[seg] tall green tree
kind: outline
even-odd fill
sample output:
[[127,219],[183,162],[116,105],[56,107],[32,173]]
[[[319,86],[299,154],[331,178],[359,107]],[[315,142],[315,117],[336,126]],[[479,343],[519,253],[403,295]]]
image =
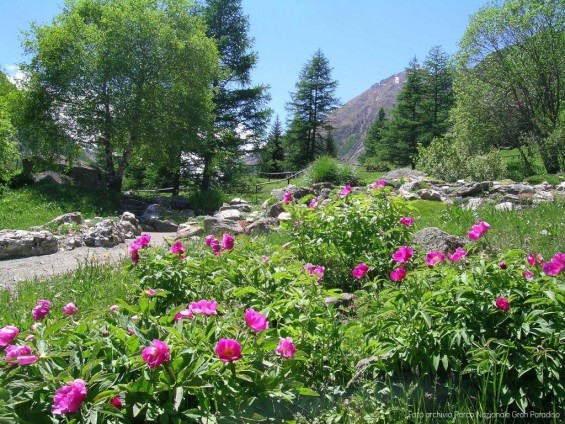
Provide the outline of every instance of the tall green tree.
[[15,92],[15,88],[8,80],[5,74],[0,71],[0,182],[8,180],[11,173],[14,169],[19,156],[15,138],[15,130],[12,121],[12,116],[9,106],[10,100]]
[[211,184],[215,171],[219,170],[221,174],[228,175],[233,168],[241,164],[242,156],[252,150],[257,150],[267,127],[271,111],[267,106],[270,99],[267,85],[251,85],[251,72],[256,65],[258,57],[256,53],[252,51],[253,41],[249,36],[249,21],[242,8],[240,0],[206,0],[200,11],[207,24],[207,35],[215,41],[219,54],[219,65],[222,73],[213,82],[215,93],[214,101],[215,109],[215,128],[208,136],[199,153],[203,163],[203,172],[200,189],[207,189]]
[[559,157],[565,155],[565,142],[560,139],[564,98],[563,82],[565,78],[565,9],[561,0],[507,0],[502,3],[488,5],[473,15],[461,42],[457,61],[458,71],[456,81],[457,108],[454,114],[456,135],[477,147],[502,146],[518,147],[523,155],[527,145],[520,140],[535,140],[541,154],[546,171],[551,174],[560,170]]
[[30,78],[25,86],[21,117],[32,148],[38,152],[52,151],[73,152],[78,145],[94,146],[103,152],[105,165],[112,189],[121,190],[124,171],[134,154],[159,160],[172,168],[180,166],[179,157],[195,149],[194,144],[210,120],[212,108],[210,87],[217,70],[217,55],[214,43],[206,37],[203,21],[192,13],[192,3],[186,0],[67,0],[62,12],[48,25],[33,25],[24,42],[25,51],[32,56],[31,63],[24,68]]
[[371,125],[368,130],[366,139],[364,140],[365,158],[370,158],[368,157],[380,159],[382,147],[381,142],[383,138],[387,120],[385,110],[381,107],[376,118]]
[[293,165],[301,167],[314,160],[318,155],[335,153],[335,145],[331,137],[332,126],[328,118],[329,113],[339,105],[339,101],[335,94],[338,82],[332,79],[331,73],[332,69],[322,51],[318,50],[309,61],[305,64],[300,73],[295,92],[291,94],[291,100],[287,105],[291,118],[287,135],[287,142]]
[[283,164],[285,160],[285,153],[283,143],[283,138],[284,136],[281,122],[278,115],[277,115],[267,139],[266,145],[262,151],[261,158],[261,167],[266,172],[279,172],[283,171]]

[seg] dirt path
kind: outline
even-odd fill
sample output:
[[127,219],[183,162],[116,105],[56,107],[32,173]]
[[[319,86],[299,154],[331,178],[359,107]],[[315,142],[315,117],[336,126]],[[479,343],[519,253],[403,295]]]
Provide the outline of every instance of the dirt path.
[[[93,262],[104,264],[114,263],[128,256],[128,246],[134,240],[126,240],[126,243],[117,246],[112,248],[96,248],[82,247],[69,251],[60,251],[51,255],[37,256],[10,260],[0,261],[0,288],[8,288],[14,285],[16,282],[36,278],[41,279],[48,278],[54,275],[69,272],[77,268],[82,264]],[[151,246],[159,246],[164,245],[165,240],[174,240],[176,233],[149,233],[151,236]]]

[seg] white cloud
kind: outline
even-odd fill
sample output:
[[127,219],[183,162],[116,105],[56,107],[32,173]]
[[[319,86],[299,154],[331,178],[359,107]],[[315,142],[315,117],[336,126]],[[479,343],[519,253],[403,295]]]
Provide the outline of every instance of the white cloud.
[[14,64],[10,64],[5,66],[6,71],[6,75],[8,79],[10,82],[20,88],[22,81],[23,83],[26,79],[26,74],[20,70],[19,66]]

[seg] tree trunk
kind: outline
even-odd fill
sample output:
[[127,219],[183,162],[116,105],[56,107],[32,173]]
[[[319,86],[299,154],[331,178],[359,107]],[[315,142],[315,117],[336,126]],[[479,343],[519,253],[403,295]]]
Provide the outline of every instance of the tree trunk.
[[179,196],[180,192],[180,170],[178,170],[174,173],[173,178],[173,187],[172,196],[174,197]]
[[554,174],[559,173],[560,169],[558,157],[554,152],[547,151],[550,149],[540,148],[540,152],[545,169],[547,174]]
[[211,178],[211,164],[212,160],[211,156],[207,155],[205,156],[204,157],[204,165],[200,187],[201,192],[202,191],[207,190],[210,188]]
[[521,148],[518,148],[518,150],[522,158],[527,176],[530,176],[534,174],[531,164],[526,155]]

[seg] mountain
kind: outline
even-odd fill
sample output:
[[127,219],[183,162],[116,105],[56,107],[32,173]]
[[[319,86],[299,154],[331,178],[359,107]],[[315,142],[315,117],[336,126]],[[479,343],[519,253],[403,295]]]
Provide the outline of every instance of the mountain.
[[396,106],[396,101],[398,94],[406,81],[406,75],[404,71],[391,76],[372,86],[367,90],[353,99],[349,101],[331,114],[330,119],[334,129],[332,134],[336,143],[338,154],[341,159],[347,162],[356,162],[359,155],[363,150],[363,142],[366,136],[367,130],[376,117],[380,108],[383,107],[387,114],[392,108]]

